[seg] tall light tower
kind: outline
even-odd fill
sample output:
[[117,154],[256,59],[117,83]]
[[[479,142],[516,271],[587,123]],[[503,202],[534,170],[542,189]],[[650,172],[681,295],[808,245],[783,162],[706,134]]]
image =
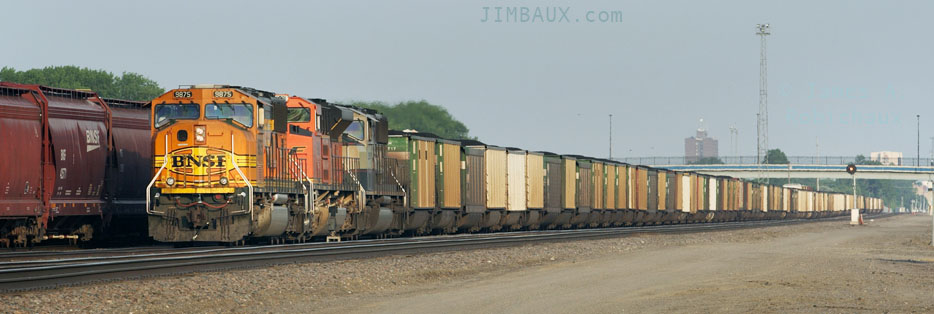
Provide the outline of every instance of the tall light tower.
[[730,126],[729,131],[730,131],[731,139],[731,148],[732,152],[731,152],[734,157],[739,155],[738,154],[738,148],[737,144],[738,136],[738,131],[736,127],[734,126]]
[[934,166],[934,137],[930,137],[932,146],[931,147],[931,158],[929,161],[927,166]]
[[760,89],[759,98],[759,112],[757,122],[758,130],[758,142],[757,163],[763,163],[768,151],[768,124],[767,101],[767,67],[766,38],[770,33],[770,28],[769,24],[756,24],[757,33],[760,38],[761,45],[760,52],[760,78],[759,85]]
[[609,155],[608,159],[612,160],[612,119],[613,115],[611,114],[609,114]]
[[[816,140],[816,148],[817,160],[815,160],[814,164],[820,164],[820,160],[819,162],[820,156],[819,141],[819,137],[817,137]],[[816,180],[816,191],[820,192],[820,177],[817,177]]]

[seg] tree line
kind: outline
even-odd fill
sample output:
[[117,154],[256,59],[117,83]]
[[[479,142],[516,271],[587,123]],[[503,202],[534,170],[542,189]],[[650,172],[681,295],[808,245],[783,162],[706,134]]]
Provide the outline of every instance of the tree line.
[[[65,66],[51,66],[39,69],[19,71],[11,67],[3,67],[0,71],[0,81],[27,84],[36,84],[59,88],[89,90],[96,92],[102,97],[141,101],[148,101],[164,93],[165,89],[159,86],[158,83],[138,73],[124,72],[119,75],[103,70],[69,65]],[[378,110],[389,118],[391,128],[400,130],[407,129],[414,129],[420,132],[432,133],[445,138],[456,139],[477,139],[470,136],[467,126],[453,116],[443,107],[424,100],[406,101],[391,105],[380,101],[364,102],[353,102],[353,105]]]
[[120,76],[103,70],[96,70],[70,65],[66,66],[51,66],[39,69],[20,71],[10,67],[3,67],[0,71],[0,81],[28,84],[36,84],[60,88],[71,89],[90,90],[98,93],[101,97],[140,101],[148,101],[164,93],[165,90],[154,81],[140,74],[131,72],[123,72]]
[[466,125],[456,119],[443,107],[431,104],[424,100],[418,101],[405,101],[392,105],[382,102],[353,102],[352,105],[377,110],[387,117],[389,121],[391,129],[401,130],[412,129],[421,132],[425,132],[434,134],[444,138],[453,139],[477,139],[469,135],[469,130]]

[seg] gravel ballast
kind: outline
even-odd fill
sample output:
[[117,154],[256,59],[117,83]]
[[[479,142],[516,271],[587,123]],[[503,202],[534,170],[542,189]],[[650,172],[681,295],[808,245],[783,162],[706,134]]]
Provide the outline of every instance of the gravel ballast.
[[586,260],[636,254],[642,251],[678,247],[686,247],[715,243],[755,243],[795,234],[822,232],[850,227],[839,221],[828,221],[785,226],[685,234],[645,234],[595,240],[583,240],[554,243],[538,243],[507,247],[421,254],[386,256],[366,259],[282,265],[265,268],[243,269],[103,283],[0,295],[3,313],[70,312],[169,313],[190,312],[279,312],[284,309],[306,311],[367,297],[396,295],[415,291],[439,283],[482,280],[525,269],[550,265],[569,265]]

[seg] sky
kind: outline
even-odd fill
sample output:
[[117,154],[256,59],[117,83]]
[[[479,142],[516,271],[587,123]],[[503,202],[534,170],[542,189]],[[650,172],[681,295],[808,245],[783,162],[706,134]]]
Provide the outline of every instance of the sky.
[[167,88],[200,83],[232,84],[340,102],[356,100],[394,102],[423,99],[442,106],[470,128],[470,133],[486,143],[562,153],[607,157],[609,142],[609,115],[613,114],[613,157],[684,155],[684,138],[693,135],[702,117],[710,136],[719,139],[720,156],[733,156],[729,127],[738,128],[738,155],[756,155],[756,116],[759,104],[760,41],[754,25],[769,22],[772,34],[768,38],[768,86],[769,146],[797,156],[820,156],[850,156],[878,151],[901,151],[908,157],[916,155],[918,130],[916,115],[920,115],[920,151],[923,158],[933,154],[934,108],[931,104],[934,43],[929,22],[934,1],[498,1],[17,1],[4,3],[0,65],[21,70],[56,65],[73,65],[116,72],[137,72]]

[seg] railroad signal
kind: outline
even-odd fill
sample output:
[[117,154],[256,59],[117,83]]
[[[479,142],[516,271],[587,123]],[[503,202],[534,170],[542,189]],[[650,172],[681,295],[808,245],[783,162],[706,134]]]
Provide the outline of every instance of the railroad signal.
[[848,164],[846,168],[846,172],[847,172],[852,175],[856,173],[857,169],[855,164]]

